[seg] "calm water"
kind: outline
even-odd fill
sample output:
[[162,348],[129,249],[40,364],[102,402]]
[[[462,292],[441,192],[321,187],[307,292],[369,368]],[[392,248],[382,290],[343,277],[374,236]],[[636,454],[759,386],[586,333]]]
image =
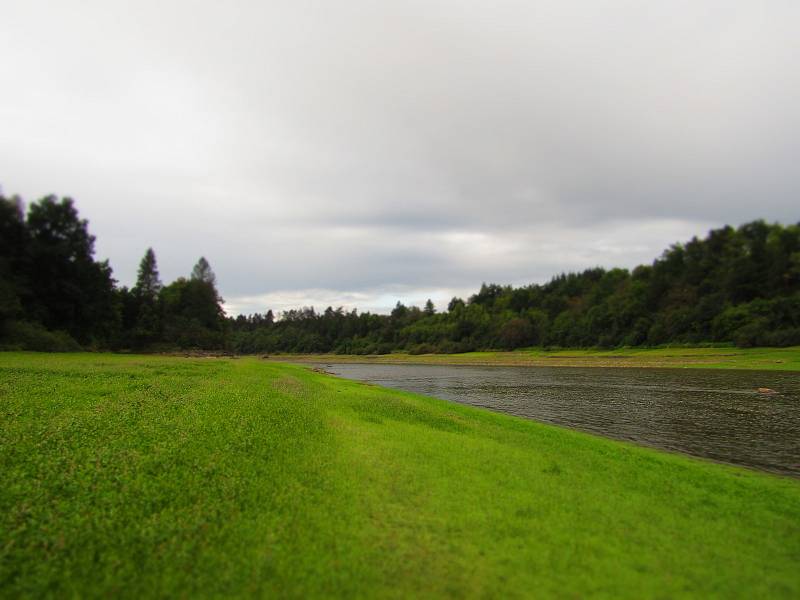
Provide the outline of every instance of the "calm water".
[[[428,395],[651,446],[800,477],[800,375],[795,373],[674,369],[489,367],[353,364],[326,364],[320,366],[340,376]],[[777,390],[780,394],[764,395],[756,391],[760,386]]]

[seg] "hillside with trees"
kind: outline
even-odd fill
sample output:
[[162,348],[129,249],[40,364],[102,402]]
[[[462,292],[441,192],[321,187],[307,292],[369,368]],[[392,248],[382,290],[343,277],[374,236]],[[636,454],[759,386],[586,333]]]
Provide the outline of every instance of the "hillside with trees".
[[485,349],[512,349],[530,346],[585,347],[654,346],[669,344],[734,343],[740,346],[786,346],[800,344],[800,228],[756,221],[737,228],[727,227],[711,231],[705,239],[693,239],[685,244],[675,244],[650,265],[639,266],[632,270],[592,268],[579,273],[560,274],[547,283],[518,287],[485,284],[469,299],[452,298],[445,310],[437,312],[430,301],[423,310],[398,304],[389,316],[328,308],[320,314],[312,308],[288,311],[276,322],[271,313],[231,319],[231,345],[240,352],[286,351],[291,352],[383,353],[401,349],[414,353],[457,352]]
[[651,264],[630,270],[594,268],[556,276],[547,283],[516,287],[487,283],[467,299],[454,298],[439,310],[429,300],[423,308],[399,304],[387,315],[328,307],[320,313],[313,308],[290,309],[277,318],[271,311],[247,316],[225,317],[213,270],[201,256],[190,275],[164,286],[159,277],[155,252],[148,247],[141,261],[136,284],[130,289],[116,285],[109,262],[94,259],[94,241],[85,219],[81,219],[71,199],[49,196],[33,203],[26,212],[20,199],[0,197],[0,343],[1,347],[46,350],[104,348],[146,351],[181,349],[221,349],[242,353],[282,352],[372,354],[404,350],[414,353],[459,352],[483,349],[512,349],[531,346],[578,347],[658,346],[668,344],[733,343],[740,346],[787,346],[800,344],[800,224],[784,225],[755,221],[736,228],[729,226],[711,231],[705,238],[673,245]]

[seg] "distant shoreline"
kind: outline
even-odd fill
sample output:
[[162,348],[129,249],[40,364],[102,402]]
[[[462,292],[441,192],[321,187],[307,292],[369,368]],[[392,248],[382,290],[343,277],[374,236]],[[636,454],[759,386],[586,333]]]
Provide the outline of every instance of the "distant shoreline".
[[730,347],[681,348],[590,350],[565,349],[549,351],[541,349],[528,349],[513,351],[491,351],[456,354],[429,354],[413,355],[405,352],[379,355],[311,354],[284,354],[264,355],[263,359],[284,362],[315,363],[331,362],[395,364],[409,364],[493,366],[641,368],[684,368],[800,371],[800,346],[784,348],[751,348],[745,349]]

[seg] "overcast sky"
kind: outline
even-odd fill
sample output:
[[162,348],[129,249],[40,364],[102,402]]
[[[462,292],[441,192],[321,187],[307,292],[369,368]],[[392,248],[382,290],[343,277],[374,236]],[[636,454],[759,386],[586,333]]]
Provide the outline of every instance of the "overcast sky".
[[399,300],[420,304],[429,296],[441,307],[452,295],[469,296],[483,281],[519,284],[545,281],[561,271],[649,263],[670,243],[703,234],[711,227],[762,218],[792,223],[800,219],[800,1],[585,1],[421,0],[229,1],[0,0],[0,186],[30,201],[49,193],[72,196],[97,237],[97,258],[109,258],[119,282],[131,286],[144,249],[154,246],[164,281],[188,274],[200,254],[209,258],[230,313],[331,305],[385,311]]

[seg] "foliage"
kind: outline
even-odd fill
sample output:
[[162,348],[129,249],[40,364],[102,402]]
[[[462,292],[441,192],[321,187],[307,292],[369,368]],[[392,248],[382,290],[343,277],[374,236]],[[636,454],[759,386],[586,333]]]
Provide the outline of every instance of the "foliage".
[[226,323],[212,268],[204,257],[199,260],[190,280],[181,279],[165,287],[160,280],[154,250],[148,248],[140,264],[136,285],[131,289],[116,287],[108,262],[93,259],[95,237],[89,233],[88,222],[80,217],[71,199],[48,196],[34,203],[25,211],[20,199],[0,197],[0,347],[55,351],[74,350],[83,347],[128,348],[141,349],[161,345],[189,348],[222,348],[225,343]]
[[84,346],[141,349],[171,347],[209,349],[225,348],[242,353],[290,352],[295,353],[384,354],[401,350],[421,354],[532,347],[610,348],[672,344],[734,343],[742,347],[800,345],[800,225],[769,224],[759,221],[710,231],[706,238],[673,245],[651,264],[630,270],[591,268],[579,273],[561,273],[546,283],[517,287],[485,283],[466,301],[454,297],[440,313],[429,299],[423,308],[398,303],[388,316],[330,307],[319,313],[312,306],[285,312],[277,320],[271,312],[226,318],[211,265],[201,256],[188,279],[181,278],[165,286],[160,282],[155,253],[149,247],[140,264],[136,285],[132,289],[116,288],[108,262],[94,261],[94,241],[86,220],[80,219],[71,199],[48,196],[32,204],[26,214],[19,198],[0,198],[0,332],[8,330],[6,325],[19,321],[66,333]]
[[49,330],[63,330],[83,344],[90,344],[105,337],[116,326],[114,304],[114,281],[107,261],[98,262],[93,259],[95,238],[88,231],[88,221],[80,219],[71,199],[48,196],[32,204],[28,209],[22,245],[17,247],[17,253],[23,256],[17,262],[16,280],[27,320],[40,323]]
[[218,348],[223,346],[225,323],[220,299],[213,282],[213,274],[208,267],[207,272],[211,274],[207,279],[192,278],[188,280],[180,278],[163,289],[161,298],[164,314],[165,339],[172,341],[182,348]]
[[[137,297],[147,300],[154,303],[163,287],[163,285],[160,280],[155,253],[152,248],[148,248],[140,263],[138,271],[136,284],[132,291]],[[205,264],[208,270],[210,270],[207,261]]]
[[67,332],[46,330],[41,324],[15,320],[5,323],[1,332],[0,350],[18,350],[22,349],[45,352],[73,352],[80,351],[81,347]]
[[625,346],[735,342],[742,347],[800,345],[800,225],[781,226],[756,221],[737,228],[727,227],[713,231],[703,240],[695,238],[685,244],[675,244],[651,265],[640,266],[633,270],[592,268],[579,273],[560,274],[547,283],[518,287],[484,284],[467,302],[453,297],[446,312],[437,313],[429,301],[423,310],[398,304],[389,316],[329,309],[320,314],[311,309],[287,312],[281,320],[267,322],[259,315],[231,319],[231,345],[240,352],[332,352],[350,354],[375,354],[402,350],[415,354],[464,352],[479,349],[512,349],[535,346],[615,348]]

